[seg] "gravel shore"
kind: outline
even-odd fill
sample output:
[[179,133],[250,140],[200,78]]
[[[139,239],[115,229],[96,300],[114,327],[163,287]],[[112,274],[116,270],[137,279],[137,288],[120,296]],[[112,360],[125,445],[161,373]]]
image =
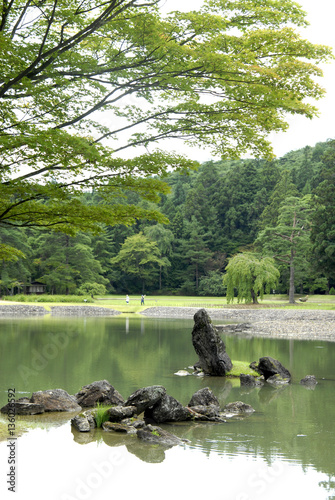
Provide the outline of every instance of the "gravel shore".
[[[63,306],[51,306],[51,313],[52,316],[112,316],[121,314],[120,312],[109,308],[85,305],[86,306],[79,306],[65,305]],[[0,304],[0,317],[17,317],[40,316],[50,314],[43,306],[36,305],[14,304]]]
[[[241,324],[241,327],[237,329],[238,334],[247,334],[251,336],[263,336],[275,338],[285,338],[305,340],[323,340],[335,342],[335,311],[317,310],[261,309],[227,309],[206,309],[215,325],[220,325],[219,321],[230,322]],[[187,318],[192,319],[198,308],[153,307],[145,310],[141,314],[149,317],[182,318]],[[229,327],[224,326],[223,329],[229,331]]]

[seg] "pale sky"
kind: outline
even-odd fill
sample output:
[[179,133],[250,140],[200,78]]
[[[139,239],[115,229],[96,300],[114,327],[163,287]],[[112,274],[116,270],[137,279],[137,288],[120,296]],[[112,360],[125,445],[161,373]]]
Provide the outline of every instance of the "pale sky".
[[[322,100],[312,103],[319,108],[320,116],[312,120],[302,117],[289,117],[288,121],[291,126],[286,133],[271,134],[270,138],[276,155],[279,157],[292,150],[298,149],[308,145],[313,146],[318,142],[322,142],[328,139],[335,139],[335,60],[330,63],[323,65],[324,77],[320,79],[320,84],[328,92]],[[335,11],[335,0],[299,0],[295,3],[300,4],[307,13],[307,19],[310,24],[308,28],[302,30],[302,36],[314,43],[332,46],[335,54],[335,31],[334,27]],[[169,10],[194,10],[201,4],[203,0],[165,0],[165,8]],[[199,161],[204,161],[211,158],[211,153],[187,148],[187,155]],[[179,143],[174,145],[178,150],[186,152],[186,148]]]

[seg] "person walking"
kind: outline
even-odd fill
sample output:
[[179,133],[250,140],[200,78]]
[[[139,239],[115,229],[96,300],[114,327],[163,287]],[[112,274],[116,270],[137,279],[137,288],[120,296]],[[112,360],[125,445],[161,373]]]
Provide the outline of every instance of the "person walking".
[[141,305],[144,305],[144,301],[145,295],[142,294],[141,299]]
[[126,298],[126,303],[128,306],[129,302],[129,296],[127,293]]

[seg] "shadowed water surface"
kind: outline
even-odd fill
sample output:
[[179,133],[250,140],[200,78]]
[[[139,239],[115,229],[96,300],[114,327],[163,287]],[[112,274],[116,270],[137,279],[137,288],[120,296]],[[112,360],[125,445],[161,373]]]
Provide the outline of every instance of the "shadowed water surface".
[[[140,318],[134,315],[129,317],[95,318],[54,318],[0,319],[0,368],[1,372],[0,405],[6,404],[8,388],[15,388],[17,396],[30,396],[33,391],[60,388],[74,395],[83,385],[106,378],[126,399],[135,389],[154,384],[164,385],[168,393],[184,404],[188,403],[193,393],[203,387],[210,386],[222,406],[233,401],[241,400],[253,406],[255,413],[243,420],[230,420],[224,424],[187,423],[163,426],[187,441],[187,445],[169,449],[149,446],[133,437],[107,433],[99,430],[89,434],[78,433],[71,428],[68,414],[53,414],[30,417],[16,417],[16,436],[26,429],[16,442],[17,499],[30,497],[56,499],[112,498],[128,493],[139,499],[151,498],[153,490],[160,499],[215,495],[216,499],[241,500],[293,498],[292,491],[299,486],[299,497],[309,500],[335,499],[335,405],[334,401],[335,377],[335,342],[279,340],[232,335],[223,336],[229,356],[237,360],[254,361],[266,355],[279,359],[292,373],[293,381],[290,386],[278,389],[269,386],[248,390],[241,388],[238,380],[220,378],[178,377],[174,373],[193,364],[197,359],[191,343],[192,320]],[[0,447],[0,484],[1,498],[10,498],[6,475],[9,468],[7,435],[3,432]],[[313,391],[300,385],[299,380],[308,374],[314,374],[320,382]],[[8,424],[2,415],[3,428]]]

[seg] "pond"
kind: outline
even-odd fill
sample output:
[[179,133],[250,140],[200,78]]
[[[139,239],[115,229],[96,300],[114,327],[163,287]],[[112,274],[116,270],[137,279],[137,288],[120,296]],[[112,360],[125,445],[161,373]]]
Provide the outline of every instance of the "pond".
[[[275,389],[270,386],[248,389],[241,388],[238,380],[213,377],[177,377],[174,373],[193,364],[197,359],[191,340],[193,321],[180,319],[155,319],[131,315],[106,318],[56,318],[0,319],[0,368],[1,372],[0,405],[7,404],[8,389],[15,388],[17,397],[28,396],[38,390],[61,388],[74,395],[82,386],[105,378],[126,398],[138,388],[155,384],[165,385],[168,393],[184,404],[188,403],[193,393],[203,387],[210,387],[223,406],[231,401],[244,401],[256,410],[249,418],[221,423],[187,423],[161,426],[189,442],[169,449],[148,445],[132,437],[98,431],[89,434],[79,433],[71,428],[68,415],[62,413],[28,417],[16,417],[16,498],[57,499],[62,500],[115,498],[158,499],[214,497],[221,500],[262,500],[271,496],[272,500],[295,497],[297,489],[304,500],[335,500],[335,400],[335,343],[320,341],[279,340],[235,335],[223,335],[229,357],[234,360],[253,361],[267,355],[278,359],[292,374],[293,380],[290,386]],[[0,444],[0,498],[12,498],[7,485],[11,447],[5,433]],[[313,391],[302,386],[298,382],[308,374],[316,375],[319,383]],[[7,426],[6,415],[0,417],[1,427]]]

